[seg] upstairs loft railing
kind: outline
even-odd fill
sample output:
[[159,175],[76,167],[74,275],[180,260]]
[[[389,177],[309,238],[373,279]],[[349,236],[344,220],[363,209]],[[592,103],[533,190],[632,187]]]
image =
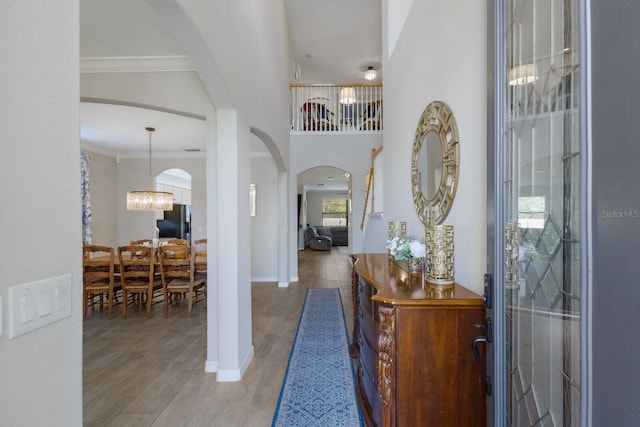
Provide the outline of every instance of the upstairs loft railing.
[[297,84],[291,84],[292,104],[291,121],[291,131],[304,133],[309,132],[378,132],[383,130],[383,109],[382,84],[340,84],[336,85],[322,84],[309,85]]

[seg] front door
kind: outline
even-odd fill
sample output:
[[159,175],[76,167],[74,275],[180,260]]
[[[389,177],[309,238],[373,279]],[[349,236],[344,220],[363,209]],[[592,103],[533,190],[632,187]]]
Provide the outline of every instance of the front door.
[[491,424],[512,426],[580,426],[581,358],[582,299],[581,260],[582,230],[581,209],[585,202],[581,196],[583,182],[581,178],[582,147],[580,135],[580,49],[578,0],[499,0],[495,2],[497,34],[496,53],[501,70],[496,70],[496,102],[500,104],[496,109],[495,162],[495,219],[493,276],[496,296],[493,310],[489,314],[496,326],[495,340],[488,352],[496,358],[494,376],[495,386],[490,401]]

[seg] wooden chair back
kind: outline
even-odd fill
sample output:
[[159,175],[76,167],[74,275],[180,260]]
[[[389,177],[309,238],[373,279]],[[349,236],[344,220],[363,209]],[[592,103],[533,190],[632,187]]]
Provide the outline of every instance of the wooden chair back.
[[204,295],[206,295],[206,282],[202,279],[195,277],[195,247],[189,247],[182,245],[167,245],[159,248],[159,256],[164,299],[165,318],[169,315],[169,303],[173,296],[173,302],[179,302],[182,295],[187,293],[188,309],[190,315],[192,312],[192,307],[197,298],[196,292],[200,290],[204,290]]
[[207,240],[208,239],[204,238],[202,239],[198,239],[194,241],[194,245],[196,249],[196,255],[200,255],[205,256],[207,255]]
[[123,286],[135,281],[141,281],[152,282],[154,271],[154,249],[151,247],[134,245],[123,246],[118,248],[118,253],[120,265],[120,273]]
[[131,240],[130,245],[131,246],[152,246],[153,244],[153,240],[151,239],[142,239],[138,240]]
[[99,245],[83,244],[83,319],[86,319],[88,305],[93,304],[94,296],[99,295],[100,299],[100,307],[102,310],[103,304],[103,294],[107,294],[108,319],[111,317],[114,289],[115,253],[113,248]]
[[174,239],[169,239],[166,243],[166,245],[176,245],[191,246],[191,242],[189,240],[176,238]]
[[195,248],[183,245],[166,245],[159,248],[159,256],[161,275],[163,286],[177,279],[186,282],[181,285],[188,287],[193,278],[195,254]]
[[104,279],[112,281],[113,283],[115,259],[115,252],[113,248],[104,246],[85,244],[83,246],[83,279],[85,283]]
[[146,296],[146,304],[147,318],[150,317],[151,307],[151,301],[153,297],[154,279],[154,268],[155,252],[154,248],[146,246],[131,245],[118,247],[118,253],[120,265],[120,273],[123,296],[123,316],[126,320],[129,294],[139,294],[139,301],[141,301],[142,295]]

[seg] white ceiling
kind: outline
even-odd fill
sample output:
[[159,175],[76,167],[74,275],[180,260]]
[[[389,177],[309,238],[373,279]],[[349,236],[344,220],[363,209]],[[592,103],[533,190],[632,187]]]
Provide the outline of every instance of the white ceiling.
[[153,157],[178,156],[193,156],[198,154],[197,149],[203,156],[205,151],[205,120],[144,108],[120,105],[88,102],[80,102],[81,139],[83,146],[97,152],[117,157],[125,158],[148,157],[149,136],[145,128],[149,126],[156,129],[152,134],[152,147]]
[[[292,34],[296,61],[300,70],[299,83],[366,83],[362,75],[369,65],[380,71],[382,43],[381,22],[382,0],[286,0],[289,10],[290,26]],[[381,82],[381,75],[373,82]]]
[[320,166],[308,170],[298,175],[298,187],[299,193],[304,186],[308,192],[344,191],[348,191],[350,178],[346,176],[344,170],[332,167],[324,166]]
[[[363,73],[369,65],[379,70],[381,62],[381,0],[285,0],[288,10],[295,57],[299,73],[299,83],[365,83]],[[81,102],[81,140],[84,146],[96,151],[119,157],[143,157],[148,155],[148,135],[144,127],[151,126],[157,129],[152,135],[153,157],[195,155],[183,151],[187,149],[200,149],[204,154],[204,121],[197,118],[185,117],[165,112],[127,106]],[[181,56],[186,54],[164,23],[162,17],[144,0],[83,0],[80,4],[80,59],[99,58],[165,56]],[[323,174],[325,182],[327,176],[344,177],[344,171],[327,170]],[[310,173],[307,185],[316,185],[322,178]],[[252,150],[257,151],[265,149],[254,137]],[[380,74],[374,82],[382,81]]]

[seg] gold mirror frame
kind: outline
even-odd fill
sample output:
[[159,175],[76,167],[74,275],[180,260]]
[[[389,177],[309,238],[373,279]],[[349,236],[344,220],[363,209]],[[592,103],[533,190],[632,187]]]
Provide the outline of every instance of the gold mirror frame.
[[[425,108],[418,122],[413,144],[411,166],[411,176],[413,199],[417,214],[424,225],[438,225],[443,223],[451,209],[455,196],[457,188],[459,168],[459,140],[457,127],[454,115],[448,105],[441,101],[434,101]],[[442,149],[442,173],[440,183],[435,195],[431,199],[427,199],[422,192],[419,165],[419,156],[421,152],[422,146],[428,132],[434,132],[439,136]]]

